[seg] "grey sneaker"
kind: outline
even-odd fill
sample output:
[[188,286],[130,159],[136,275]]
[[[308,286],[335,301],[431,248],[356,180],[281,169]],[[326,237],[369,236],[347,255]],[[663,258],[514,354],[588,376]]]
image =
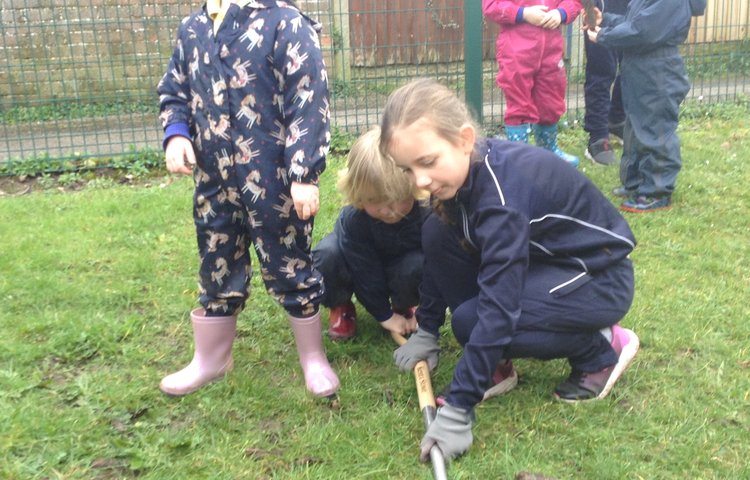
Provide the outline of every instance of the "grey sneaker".
[[608,138],[603,138],[590,144],[586,150],[585,155],[586,157],[596,164],[604,165],[606,166],[614,164],[616,161],[614,153],[611,148]]

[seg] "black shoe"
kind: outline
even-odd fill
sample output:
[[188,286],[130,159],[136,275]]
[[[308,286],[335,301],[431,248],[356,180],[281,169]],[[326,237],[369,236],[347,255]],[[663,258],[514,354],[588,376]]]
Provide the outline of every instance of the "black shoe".
[[607,166],[615,163],[616,159],[613,151],[612,150],[608,139],[602,138],[590,144],[586,150],[585,155],[586,157],[596,164]]

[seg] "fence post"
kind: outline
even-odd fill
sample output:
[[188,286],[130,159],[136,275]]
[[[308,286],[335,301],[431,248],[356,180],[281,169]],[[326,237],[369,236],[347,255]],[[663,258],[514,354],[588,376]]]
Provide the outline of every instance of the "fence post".
[[465,98],[466,102],[475,115],[480,126],[483,122],[483,94],[482,75],[483,71],[482,64],[483,47],[481,2],[474,0],[464,2],[464,56]]
[[334,64],[333,75],[333,79],[344,83],[350,79],[351,63],[351,53],[349,21],[349,0],[331,0],[331,6],[332,16],[331,29],[332,51]]

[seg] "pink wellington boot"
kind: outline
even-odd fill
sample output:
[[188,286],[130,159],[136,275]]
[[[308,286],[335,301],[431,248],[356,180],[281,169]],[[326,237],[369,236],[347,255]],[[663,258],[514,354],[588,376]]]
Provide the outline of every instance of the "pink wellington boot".
[[160,384],[160,390],[164,393],[171,396],[182,396],[193,392],[205,385],[224,376],[234,366],[231,352],[236,330],[236,316],[225,316],[221,317],[205,316],[205,309],[192,310],[191,315],[194,336],[195,350],[194,357],[188,366],[177,372],[164,377]]
[[328,397],[333,395],[339,387],[339,379],[331,367],[324,352],[322,342],[322,330],[319,312],[309,318],[288,317],[293,330],[300,362],[303,370],[307,389],[317,397]]

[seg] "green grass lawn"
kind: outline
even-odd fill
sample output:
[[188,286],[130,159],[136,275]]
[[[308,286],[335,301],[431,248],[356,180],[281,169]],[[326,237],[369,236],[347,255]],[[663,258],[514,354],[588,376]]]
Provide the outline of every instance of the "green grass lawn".
[[[195,306],[197,257],[192,223],[190,179],[163,179],[146,186],[114,186],[63,193],[53,190],[0,200],[0,479],[19,479],[430,479],[431,468],[418,462],[418,443],[424,430],[411,375],[399,373],[390,358],[395,345],[362,309],[357,340],[335,344],[326,340],[327,353],[342,381],[337,408],[307,395],[292,336],[281,309],[270,300],[256,276],[252,299],[238,324],[234,371],[225,379],[184,398],[167,398],[157,388],[160,377],[185,365],[193,352],[188,313]],[[635,303],[622,324],[639,332],[643,350],[607,400],[575,406],[552,401],[552,388],[568,374],[565,361],[516,361],[522,379],[515,391],[477,407],[474,445],[467,455],[449,466],[450,479],[513,479],[518,472],[535,472],[555,479],[750,479],[750,162],[750,121],[746,112],[729,118],[692,118],[681,124],[684,163],[671,212],[627,216],[640,244],[632,255],[637,272]],[[335,173],[343,159],[333,158],[322,182],[324,207],[316,223],[316,240],[331,230],[340,200],[335,191]],[[443,332],[441,364],[432,377],[437,389],[447,383],[460,353],[449,331]],[[581,170],[608,194],[618,183],[617,169],[583,164]],[[582,154],[583,131],[566,131],[562,143],[568,152]]]

